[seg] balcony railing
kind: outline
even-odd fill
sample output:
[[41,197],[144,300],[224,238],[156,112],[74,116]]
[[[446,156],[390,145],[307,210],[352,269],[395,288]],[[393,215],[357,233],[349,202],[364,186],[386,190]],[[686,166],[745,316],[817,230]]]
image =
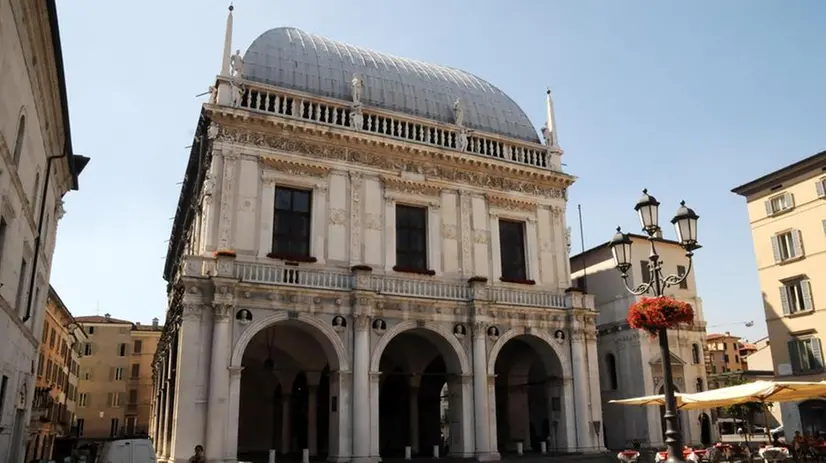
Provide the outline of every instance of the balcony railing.
[[[344,271],[303,267],[295,267],[274,263],[260,263],[235,261],[232,274],[242,282],[270,285],[333,291],[351,291],[355,286],[355,278],[352,273]],[[441,279],[371,274],[369,278],[368,288],[378,294],[418,298],[463,301],[470,301],[474,298],[470,285],[462,281],[448,281]],[[593,296],[575,293],[565,294],[533,289],[521,289],[512,287],[486,286],[483,298],[500,305],[506,305],[542,308],[579,308],[594,309]],[[215,266],[197,262],[205,259],[200,257],[188,257],[195,260],[194,264],[185,264],[187,268],[199,269],[216,268]]]
[[350,105],[336,100],[322,98],[244,80],[244,90],[238,106],[251,111],[283,117],[310,121],[321,124],[341,127],[405,141],[419,143],[439,148],[460,151],[508,162],[550,170],[559,170],[550,162],[548,150],[544,145],[478,133],[454,125],[440,124],[427,120],[381,110],[373,107],[365,107],[357,111]]

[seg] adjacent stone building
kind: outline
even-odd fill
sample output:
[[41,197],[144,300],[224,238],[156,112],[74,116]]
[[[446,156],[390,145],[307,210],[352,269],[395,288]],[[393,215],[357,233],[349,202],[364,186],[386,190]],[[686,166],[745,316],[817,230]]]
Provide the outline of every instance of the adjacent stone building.
[[73,154],[70,131],[60,38],[54,0],[9,0],[0,2],[0,148],[0,339],[4,340],[0,354],[0,461],[21,461],[29,438],[36,433],[29,428],[34,389],[37,354],[44,316],[58,221],[63,215],[62,198],[65,193],[78,187],[78,176],[88,159]]
[[[819,381],[825,379],[823,344],[826,334],[826,150],[753,180],[732,190],[746,199],[749,223],[753,238],[758,277],[761,286],[775,377],[779,380]],[[798,430],[810,435],[826,432],[826,399],[814,399],[796,403],[782,403],[782,419],[786,436],[792,436]]]
[[92,316],[76,317],[84,327],[89,339],[81,349],[80,370],[81,381],[79,388],[76,426],[78,436],[86,438],[101,438],[148,433],[150,420],[153,393],[151,364],[156,351],[162,328],[155,318],[150,326],[114,318],[107,314],[103,316]]
[[156,404],[152,434],[160,460],[185,462],[195,445],[204,444],[209,462],[265,459],[268,450],[324,456],[331,461],[371,461],[403,455],[407,446],[414,455],[446,454],[489,461],[520,446],[526,451],[600,451],[601,408],[596,358],[594,298],[571,291],[565,218],[567,190],[575,178],[562,171],[550,94],[544,144],[522,109],[501,90],[467,72],[354,47],[291,28],[270,29],[254,40],[243,57],[230,51],[231,15],[222,69],[199,120],[172,231],[165,275],[170,284],[167,320],[155,364]]
[[[604,422],[604,437],[607,447],[614,449],[626,449],[637,443],[645,445],[664,446],[664,424],[662,407],[633,407],[607,403],[611,400],[659,394],[663,393],[662,361],[658,340],[628,326],[627,317],[629,307],[642,297],[631,295],[625,288],[619,273],[615,268],[611,251],[607,243],[571,257],[571,270],[577,287],[595,296],[598,314],[598,354],[588,360],[599,366]],[[677,392],[699,392],[706,389],[706,370],[703,352],[706,324],[704,320],[702,301],[698,295],[693,272],[679,286],[669,288],[665,294],[691,304],[696,312],[694,326],[668,332],[674,381]],[[685,444],[698,444],[711,441],[714,432],[710,413],[697,411],[679,412],[681,430]],[[663,262],[663,274],[684,275],[688,267],[685,251],[678,242],[657,237],[655,244]],[[628,284],[634,287],[648,281],[649,246],[647,237],[631,234],[633,267],[629,272]]]

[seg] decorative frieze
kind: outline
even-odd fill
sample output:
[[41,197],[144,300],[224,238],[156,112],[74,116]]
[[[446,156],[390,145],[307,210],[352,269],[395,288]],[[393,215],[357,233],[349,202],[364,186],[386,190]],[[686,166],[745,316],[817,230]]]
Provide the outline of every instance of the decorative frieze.
[[305,176],[325,178],[329,175],[330,168],[322,165],[292,160],[281,158],[265,156],[267,157],[261,157],[261,163],[265,166],[275,170],[282,174],[297,176]]
[[457,239],[457,226],[453,224],[446,224],[442,223],[442,237],[445,239]]
[[[290,152],[321,159],[344,162],[395,172],[412,172],[420,174],[431,180],[438,180],[452,185],[463,184],[480,188],[519,193],[555,199],[566,199],[566,187],[573,183],[573,179],[553,172],[539,173],[510,168],[514,176],[494,175],[484,169],[478,170],[471,169],[466,166],[450,166],[423,159],[402,158],[388,153],[376,153],[368,151],[351,149],[338,145],[330,145],[313,142],[285,134],[268,134],[230,126],[222,125],[218,140],[226,142],[246,144],[261,148]],[[527,175],[537,178],[534,182],[518,179],[518,175]],[[549,183],[561,186],[549,186]]]
[[350,259],[351,263],[361,263],[361,195],[364,181],[361,172],[349,172],[351,197],[350,208]]
[[224,152],[223,161],[223,171],[221,193],[219,231],[218,249],[225,250],[231,249],[231,232],[233,228],[233,219],[235,214],[234,201],[234,193],[236,178],[235,170],[238,160],[238,156],[231,152]]
[[470,193],[466,191],[460,191],[460,218],[461,234],[462,270],[464,275],[470,275],[473,273],[472,264],[472,239],[471,218],[472,202]]
[[412,195],[431,196],[439,196],[441,192],[441,187],[425,182],[415,181],[397,177],[385,176],[381,176],[382,182],[386,191],[392,191],[404,194]]
[[537,208],[537,203],[532,201],[493,194],[487,194],[486,197],[488,204],[491,209],[498,209],[510,211],[531,212],[535,212]]

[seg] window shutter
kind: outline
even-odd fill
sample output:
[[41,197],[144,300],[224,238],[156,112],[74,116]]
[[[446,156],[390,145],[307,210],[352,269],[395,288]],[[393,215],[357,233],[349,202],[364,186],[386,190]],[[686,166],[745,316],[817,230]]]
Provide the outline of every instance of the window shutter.
[[814,310],[814,306],[813,302],[812,295],[811,285],[809,280],[802,280],[800,283],[803,299],[804,306],[804,310]]
[[794,373],[799,373],[801,369],[800,363],[799,352],[799,342],[796,340],[788,341],[789,358]]
[[822,197],[826,196],[826,179],[819,179],[817,183],[816,182],[817,195],[818,197]]
[[783,194],[784,200],[784,209],[790,209],[794,207],[794,198],[792,194],[787,192]]
[[116,368],[114,367],[110,367],[110,381],[114,381],[116,376]]
[[800,230],[792,230],[791,234],[793,247],[794,249],[795,257],[799,257],[803,256],[802,241],[802,234]]
[[813,369],[821,370],[824,366],[824,362],[822,350],[821,342],[819,338],[812,338],[811,341],[812,351],[814,362]]
[[779,288],[780,292],[780,298],[782,309],[783,315],[790,315],[791,311],[790,306],[788,295],[788,291],[786,286],[782,286]]
[[779,242],[779,236],[775,235],[771,237],[771,239],[772,249],[775,263],[779,263],[782,259],[781,258]]
[[770,200],[768,200],[764,202],[767,216],[771,216],[773,213],[772,205]]
[[826,233],[826,219],[825,219],[823,220],[822,221],[822,225],[824,233],[825,235]]
[[107,399],[108,401],[108,406],[111,407],[113,406],[114,400],[114,394],[110,392],[108,395]]

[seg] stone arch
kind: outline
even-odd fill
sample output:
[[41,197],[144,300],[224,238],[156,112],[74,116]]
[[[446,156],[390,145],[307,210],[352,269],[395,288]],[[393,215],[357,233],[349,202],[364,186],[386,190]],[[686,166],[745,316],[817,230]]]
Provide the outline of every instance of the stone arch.
[[561,345],[554,340],[550,334],[541,330],[535,329],[528,333],[522,328],[512,328],[501,334],[490,350],[488,357],[487,373],[490,375],[495,375],[495,365],[499,353],[508,341],[520,336],[528,336],[537,338],[549,346],[555,353],[559,361],[563,371],[563,376],[567,378],[572,376],[570,363],[568,358],[561,349],[562,345],[568,345],[569,339]]
[[246,348],[255,335],[268,327],[277,323],[292,320],[305,324],[316,329],[309,331],[319,342],[328,355],[332,370],[345,371],[350,371],[349,359],[344,345],[338,334],[331,325],[312,315],[301,313],[293,320],[288,314],[282,311],[256,320],[248,326],[240,336],[233,349],[231,367],[240,367]]
[[431,332],[439,336],[450,346],[454,353],[458,362],[461,374],[471,374],[471,368],[465,351],[461,344],[452,333],[435,323],[427,322],[421,326],[418,321],[408,320],[399,323],[386,331],[382,336],[373,350],[370,365],[370,371],[375,372],[380,371],[380,363],[383,352],[391,340],[397,335],[406,331],[417,329],[423,329]]

